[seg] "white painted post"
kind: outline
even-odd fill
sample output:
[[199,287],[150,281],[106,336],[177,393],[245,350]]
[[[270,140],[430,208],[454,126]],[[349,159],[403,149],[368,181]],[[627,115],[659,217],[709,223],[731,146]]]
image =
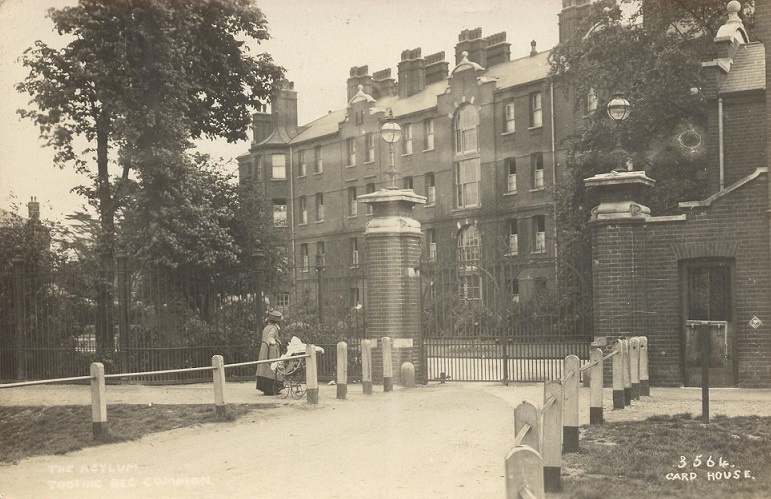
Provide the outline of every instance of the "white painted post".
[[362,381],[363,393],[366,395],[371,395],[373,391],[372,384],[372,368],[371,347],[371,343],[369,339],[363,339],[361,342],[362,370]]
[[543,460],[543,477],[545,490],[549,492],[557,492],[561,490],[562,434],[562,412],[563,408],[562,399],[562,383],[558,380],[544,382],[544,408],[542,418],[542,433],[541,452]]
[[648,338],[643,336],[644,337],[640,337],[640,394],[644,396],[650,396],[649,376],[648,367]]
[[[539,410],[532,404],[525,400],[514,409],[515,437],[515,441],[516,445],[526,445],[536,449],[540,449],[540,419]],[[520,434],[526,426],[530,428],[522,435]]]
[[564,419],[563,422],[563,453],[579,452],[579,423],[578,412],[579,402],[578,397],[579,393],[580,359],[575,355],[570,355],[565,358],[565,382],[563,386]]
[[384,392],[388,392],[393,390],[393,371],[392,348],[392,340],[388,337],[383,337],[382,340],[383,372],[383,380]]
[[306,360],[306,382],[308,402],[312,404],[318,404],[319,400],[318,375],[317,367],[316,350],[315,345],[306,345],[306,354],[310,356]]
[[640,364],[640,351],[639,344],[640,342],[638,337],[634,337],[630,339],[630,370],[631,376],[630,380],[631,384],[631,396],[633,400],[640,400],[640,374],[639,370]]
[[224,398],[225,377],[224,362],[223,356],[219,355],[214,355],[212,358],[212,366],[215,406],[216,412],[218,417],[224,417],[226,413],[226,404]]
[[613,351],[617,353],[612,357],[612,377],[613,399],[613,409],[624,409],[625,405],[624,392],[624,378],[623,373],[624,369],[623,350],[623,345],[622,340],[618,339],[614,344]]
[[629,339],[622,339],[623,354],[624,364],[623,374],[624,386],[624,402],[625,406],[631,405],[631,381],[630,358]]
[[544,487],[541,455],[533,448],[526,446],[516,446],[508,453],[505,458],[506,499],[518,499],[525,497],[544,498]]
[[415,369],[414,365],[410,362],[404,362],[400,369],[400,377],[402,386],[406,388],[415,388],[416,384],[415,379]]
[[342,341],[337,344],[337,374],[336,378],[337,394],[337,399],[345,400],[347,396],[348,354],[348,346],[346,342]]
[[590,351],[590,362],[596,364],[588,370],[590,373],[590,424],[602,424],[604,419],[603,414],[603,353],[601,349],[595,348]]
[[94,439],[99,440],[107,435],[107,424],[106,391],[103,363],[95,362],[90,365],[90,374],[92,378],[90,382],[91,386],[92,418],[92,431]]

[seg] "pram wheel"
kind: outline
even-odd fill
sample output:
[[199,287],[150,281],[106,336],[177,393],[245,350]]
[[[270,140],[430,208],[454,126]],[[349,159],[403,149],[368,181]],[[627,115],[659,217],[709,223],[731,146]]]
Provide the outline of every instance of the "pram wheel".
[[292,383],[289,388],[289,392],[294,399],[300,399],[304,396],[306,392],[306,388],[304,384],[300,383]]
[[288,396],[290,391],[290,387],[282,380],[276,379],[273,385],[274,390],[274,394],[279,398],[283,399]]

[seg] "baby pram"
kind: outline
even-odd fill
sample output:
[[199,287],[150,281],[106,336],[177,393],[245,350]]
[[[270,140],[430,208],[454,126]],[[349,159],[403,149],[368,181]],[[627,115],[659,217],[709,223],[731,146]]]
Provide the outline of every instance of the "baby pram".
[[[271,364],[271,369],[274,369],[276,373],[276,378],[274,382],[274,392],[278,398],[286,398],[289,394],[295,399],[300,399],[306,394],[306,374],[305,370],[306,362],[306,358],[302,357],[306,352],[306,345],[294,335],[288,344],[286,353],[281,356],[277,362]],[[320,347],[316,347],[317,352],[323,353],[325,351]]]

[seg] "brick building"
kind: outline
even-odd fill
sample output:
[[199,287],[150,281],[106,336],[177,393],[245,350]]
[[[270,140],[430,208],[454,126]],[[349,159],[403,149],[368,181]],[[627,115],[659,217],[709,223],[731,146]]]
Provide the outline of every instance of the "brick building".
[[[574,131],[575,119],[572,102],[546,82],[549,51],[538,51],[533,41],[528,56],[512,59],[505,32],[484,37],[479,28],[461,31],[450,62],[443,51],[424,56],[421,48],[402,51],[395,79],[390,68],[370,73],[367,65],[352,67],[347,82],[348,105],[306,124],[297,124],[298,95],[287,82],[274,98],[271,109],[254,114],[254,139],[249,152],[239,157],[240,178],[257,177],[265,199],[273,204],[275,224],[287,226],[287,252],[296,266],[295,281],[312,281],[317,258],[328,270],[354,268],[364,259],[364,225],[372,216],[369,207],[357,201],[358,196],[388,187],[389,146],[379,137],[381,127],[389,112],[402,129],[402,138],[395,146],[396,187],[412,189],[427,200],[412,215],[423,225],[423,260],[454,266],[460,260],[486,255],[522,263],[522,269],[504,285],[512,300],[530,295],[538,288],[553,287],[556,250],[553,202],[551,188],[560,176],[563,139]],[[579,19],[589,6],[589,0],[564,0],[560,20],[560,37],[573,36]],[[467,298],[479,298],[483,291],[478,274],[464,276],[463,292]],[[349,306],[362,299],[361,282],[341,283]],[[280,303],[286,303],[288,297],[274,297]],[[596,100],[591,100],[590,111],[596,109]]]
[[[705,91],[710,107],[706,137],[710,196],[706,199],[679,203],[682,214],[664,217],[652,215],[639,202],[641,189],[657,187],[643,172],[601,174],[585,181],[599,192],[601,201],[593,216],[594,331],[598,342],[620,335],[646,335],[649,339],[650,373],[651,385],[694,386],[701,385],[700,335],[707,335],[710,342],[710,381],[712,386],[771,387],[771,271],[769,233],[769,188],[767,146],[769,139],[767,96],[769,76],[769,55],[762,42],[751,42],[738,14],[740,2],[730,2],[728,20],[714,38],[716,57],[702,65],[709,75]],[[771,1],[757,1],[755,34],[760,41],[771,40]]]

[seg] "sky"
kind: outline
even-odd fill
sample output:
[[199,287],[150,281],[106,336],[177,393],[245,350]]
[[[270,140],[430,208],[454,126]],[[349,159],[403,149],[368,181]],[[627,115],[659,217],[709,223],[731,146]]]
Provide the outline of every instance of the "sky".
[[[250,47],[253,53],[270,52],[276,63],[286,68],[286,78],[294,83],[298,96],[298,117],[301,125],[346,105],[346,83],[351,66],[369,65],[370,74],[390,67],[395,79],[402,50],[421,47],[423,56],[443,51],[452,66],[454,59],[454,48],[461,30],[481,27],[484,37],[506,30],[513,59],[529,55],[531,40],[536,40],[538,51],[551,49],[558,41],[558,16],[562,0],[255,0],[266,16],[272,39]],[[11,210],[17,205],[20,215],[27,216],[26,204],[33,196],[41,203],[41,218],[64,222],[65,216],[80,209],[85,203],[83,198],[71,192],[72,188],[88,181],[70,169],[61,170],[53,164],[53,149],[45,147],[34,123],[18,118],[17,109],[27,107],[30,96],[15,91],[15,84],[23,80],[27,73],[17,58],[38,39],[55,48],[65,43],[52,29],[52,23],[45,15],[47,10],[75,4],[75,0],[0,0],[0,209]],[[231,144],[220,141],[203,141],[198,143],[199,150],[226,161],[226,168],[235,170],[237,165],[234,158],[248,151],[249,141]]]

